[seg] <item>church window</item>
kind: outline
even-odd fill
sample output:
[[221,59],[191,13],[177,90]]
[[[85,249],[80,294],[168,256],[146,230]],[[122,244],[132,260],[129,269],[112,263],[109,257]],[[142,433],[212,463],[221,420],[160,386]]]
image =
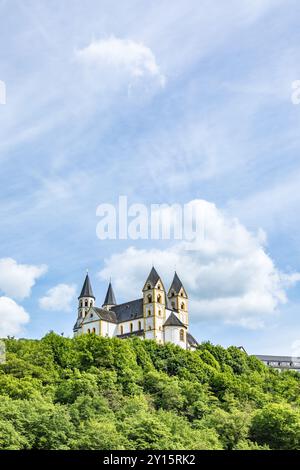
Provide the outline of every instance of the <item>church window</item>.
[[175,302],[171,302],[172,308],[175,308]]
[[148,330],[151,330],[151,325],[149,325],[148,328]]
[[139,321],[138,324],[138,329],[141,330],[142,329],[141,325],[141,321]]
[[120,326],[120,332],[122,336],[124,332],[123,325]]
[[161,311],[159,309],[158,314],[160,317],[161,315]]
[[184,331],[182,328],[180,331],[180,341],[184,341]]
[[148,303],[151,303],[152,301],[152,297],[149,293],[148,298]]
[[158,295],[157,298],[157,302],[160,303],[161,303],[161,295]]
[[88,300],[85,300],[85,307],[89,306],[88,305]]
[[183,302],[181,304],[181,309],[184,310],[185,306]]
[[134,331],[133,330],[133,325],[134,324],[130,323],[130,332]]
[[92,330],[93,333],[96,333],[96,329],[94,327]]
[[90,334],[90,329],[89,330],[88,328],[87,333]]
[[150,288],[151,290],[151,285],[149,283],[147,286],[148,291]]
[[148,316],[151,316],[151,312],[152,311],[148,310]]
[[172,290],[171,295],[173,298],[175,294],[174,295],[174,291],[173,292]]
[[80,301],[80,307],[84,306],[83,305],[83,301],[81,299]]
[[160,291],[161,287],[160,284],[159,283],[157,287]]
[[90,306],[92,306],[92,299],[90,302]]

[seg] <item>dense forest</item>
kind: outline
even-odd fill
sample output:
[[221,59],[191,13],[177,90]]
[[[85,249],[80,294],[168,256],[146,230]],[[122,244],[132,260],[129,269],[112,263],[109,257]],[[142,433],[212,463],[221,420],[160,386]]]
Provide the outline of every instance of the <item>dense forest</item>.
[[88,335],[72,339],[50,333],[40,340],[6,338],[6,361],[0,365],[0,449],[233,449],[300,449],[300,374],[291,371],[281,372],[269,369],[253,356],[248,356],[233,346],[227,349],[207,343],[201,344],[196,352],[185,351],[171,344],[161,346],[152,341],[111,339]]

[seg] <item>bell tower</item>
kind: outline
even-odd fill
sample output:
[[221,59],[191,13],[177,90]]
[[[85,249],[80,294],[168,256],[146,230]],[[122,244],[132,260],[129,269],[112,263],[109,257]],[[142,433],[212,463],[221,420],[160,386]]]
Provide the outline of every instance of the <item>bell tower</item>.
[[88,311],[90,307],[93,307],[95,303],[95,297],[93,293],[88,273],[87,272],[85,279],[80,295],[78,298],[78,319],[83,319]]
[[170,288],[168,292],[168,297],[172,310],[176,311],[178,315],[179,320],[188,328],[188,297],[186,292],[180,279],[175,271],[174,277]]
[[166,309],[166,293],[161,279],[154,267],[153,266],[143,288],[143,302],[144,324],[144,335],[145,339],[152,339],[162,344],[163,342],[163,326],[166,316],[165,307]]

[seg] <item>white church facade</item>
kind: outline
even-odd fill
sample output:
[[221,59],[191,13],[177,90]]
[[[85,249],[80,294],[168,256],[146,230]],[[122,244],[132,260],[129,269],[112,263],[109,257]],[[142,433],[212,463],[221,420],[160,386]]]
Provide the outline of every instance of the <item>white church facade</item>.
[[194,350],[198,343],[189,332],[188,297],[185,289],[176,272],[168,292],[166,292],[162,280],[153,266],[142,290],[142,298],[118,304],[110,281],[106,296],[102,307],[96,307],[95,300],[90,280],[87,273],[78,301],[78,311],[77,320],[73,328],[74,336],[82,334],[94,334],[106,337],[117,337],[123,339],[134,336],[154,340],[159,344],[172,343],[186,349]]

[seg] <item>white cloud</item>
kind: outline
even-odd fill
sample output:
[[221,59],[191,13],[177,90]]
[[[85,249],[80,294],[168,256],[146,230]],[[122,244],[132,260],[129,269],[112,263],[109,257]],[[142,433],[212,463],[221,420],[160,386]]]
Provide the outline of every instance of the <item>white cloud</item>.
[[166,283],[171,281],[172,271],[176,268],[189,293],[191,318],[195,321],[206,318],[220,319],[227,323],[236,324],[249,328],[263,327],[266,316],[277,313],[279,305],[287,302],[286,288],[300,280],[300,273],[283,273],[278,270],[270,256],[265,251],[266,238],[264,232],[260,230],[255,234],[248,231],[237,219],[227,216],[213,204],[203,200],[196,200],[189,203],[194,204],[205,214],[204,228],[205,238],[196,242],[192,251],[186,241],[181,241],[166,249],[139,250],[132,247],[105,260],[105,267],[99,274],[103,280],[113,276],[116,293],[123,296],[124,300],[141,295],[138,285],[141,289],[153,262]]
[[31,295],[31,289],[34,285],[37,279],[47,271],[47,266],[43,265],[39,266],[32,265],[18,264],[13,258],[2,258],[0,261],[0,289],[5,295],[19,299],[23,299]]
[[10,298],[5,296],[0,296],[0,337],[4,337],[10,335],[15,335],[19,333],[22,329],[23,325],[29,322],[29,315],[22,306],[18,305],[15,301]]
[[76,291],[76,286],[72,285],[64,284],[59,284],[54,287],[48,290],[45,296],[39,299],[39,303],[40,307],[46,310],[59,311],[71,311],[71,304],[74,299]]
[[[140,79],[151,78],[156,79],[162,88],[165,84],[166,78],[161,72],[156,60],[155,56],[150,48],[141,43],[128,39],[122,39],[112,36],[105,39],[92,41],[86,48],[76,50],[76,57],[83,64],[100,67],[102,71],[110,69],[114,69],[117,74],[118,71],[132,78]],[[102,80],[100,75],[99,80]]]

